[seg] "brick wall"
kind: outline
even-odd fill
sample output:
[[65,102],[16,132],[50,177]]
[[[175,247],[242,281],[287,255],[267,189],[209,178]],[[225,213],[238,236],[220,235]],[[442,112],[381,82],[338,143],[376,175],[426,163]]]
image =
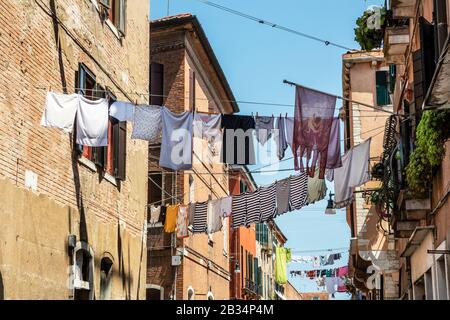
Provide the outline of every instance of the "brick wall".
[[[25,170],[31,170],[38,175],[37,195],[62,207],[69,207],[80,213],[69,225],[57,225],[50,231],[58,235],[58,245],[65,247],[67,236],[72,233],[79,237],[83,226],[86,235],[81,235],[92,247],[99,260],[104,251],[109,251],[117,263],[125,256],[117,240],[121,237],[135,257],[131,257],[127,266],[119,269],[115,275],[122,274],[126,269],[134,278],[130,295],[117,287],[113,294],[117,297],[137,298],[136,290],[143,290],[137,269],[144,263],[140,259],[141,240],[146,213],[147,172],[147,142],[130,140],[132,125],[127,126],[127,178],[119,187],[101,177],[98,173],[79,163],[72,153],[72,137],[60,130],[44,128],[39,125],[44,108],[46,90],[50,85],[53,91],[74,93],[78,63],[83,63],[96,75],[98,84],[109,87],[119,100],[147,101],[147,97],[136,96],[131,92],[148,92],[148,64],[144,62],[149,60],[148,38],[141,36],[148,34],[148,3],[136,5],[129,1],[127,7],[127,33],[124,39],[119,39],[107,22],[102,23],[94,1],[43,0],[31,1],[5,0],[0,2],[0,148],[0,178],[20,189],[25,187]],[[4,263],[1,268],[18,268],[13,260],[1,255],[7,248],[0,248],[0,260]],[[31,236],[17,226],[8,226],[8,232],[12,234],[18,233],[27,238]],[[32,237],[31,243],[36,246],[36,254],[42,254],[39,243],[43,240]],[[30,210],[38,209],[34,204],[34,198],[30,198],[30,202],[23,204]],[[14,284],[21,275],[8,277],[8,286]],[[20,293],[16,298],[31,297],[26,293]],[[44,291],[51,295],[51,285]],[[63,259],[59,262],[64,266],[68,262]],[[24,248],[19,246],[15,249],[19,252]]]

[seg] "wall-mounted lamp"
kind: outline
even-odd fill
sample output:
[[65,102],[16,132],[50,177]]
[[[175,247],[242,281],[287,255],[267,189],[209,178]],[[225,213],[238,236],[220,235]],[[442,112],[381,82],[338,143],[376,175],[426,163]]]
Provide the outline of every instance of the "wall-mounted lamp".
[[235,273],[239,273],[241,272],[239,264],[239,262],[236,258],[235,269],[234,273],[235,271]]
[[332,198],[333,195],[330,191],[327,207],[325,211],[325,214],[329,215],[333,215],[336,214],[336,211],[334,207],[334,202]]

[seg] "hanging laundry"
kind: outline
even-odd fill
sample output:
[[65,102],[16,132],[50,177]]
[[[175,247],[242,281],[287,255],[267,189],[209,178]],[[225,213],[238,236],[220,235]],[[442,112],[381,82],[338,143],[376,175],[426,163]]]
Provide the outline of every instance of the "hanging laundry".
[[260,205],[260,195],[259,190],[255,190],[257,191],[247,193],[246,200],[246,207],[247,209],[245,226],[248,227],[252,224],[256,224],[256,223],[260,222],[260,216],[261,212]]
[[220,200],[212,200],[208,202],[207,224],[207,232],[208,234],[212,234],[218,232],[222,229],[222,220],[220,212]]
[[194,218],[193,225],[193,232],[196,233],[205,233],[207,230],[207,222],[208,204],[207,202],[204,202],[200,203],[196,203],[195,208]]
[[344,266],[346,267],[341,267],[337,269],[336,274],[336,276],[341,277],[342,277],[347,275],[349,270],[348,266]]
[[341,293],[346,292],[347,292],[347,287],[344,279],[340,278],[337,278],[337,292]]
[[327,277],[325,280],[326,290],[329,294],[333,294],[336,293],[336,287],[338,283],[338,282],[337,278],[333,277]]
[[275,282],[278,284],[282,285],[287,283],[287,277],[286,252],[285,248],[281,247],[276,247],[275,256]]
[[162,108],[162,140],[159,166],[162,167],[174,170],[188,170],[192,169],[192,152],[193,118],[193,114],[190,112],[185,112],[178,114],[173,113],[166,108]]
[[232,197],[230,196],[228,197],[222,198],[220,204],[220,214],[222,218],[228,217],[232,215]]
[[316,271],[307,271],[307,274],[306,274],[308,278],[312,279],[316,278]]
[[222,119],[220,114],[215,115],[211,115],[199,113],[194,113],[193,130],[193,135],[194,139],[198,139],[202,140],[207,141],[208,145],[207,149],[200,144],[200,150],[195,154],[201,155],[201,159],[205,159],[202,153],[206,150],[212,154],[212,159],[211,159],[213,163],[221,163],[220,154],[221,154],[223,138],[221,126],[221,119]]
[[286,248],[285,251],[286,249],[286,262],[288,263],[292,262],[292,252],[290,248]]
[[[297,85],[296,90],[296,98],[295,113],[293,151],[295,157],[294,166],[297,170],[305,170],[302,157],[306,157],[306,169],[311,177],[314,175],[315,169],[318,163],[320,169],[319,178],[324,179],[328,153],[328,148],[330,141],[330,135],[336,102],[336,97],[301,87]],[[297,157],[297,150],[299,153]]]
[[260,116],[255,116],[255,128],[256,138],[258,142],[262,145],[266,145],[264,144],[271,138],[274,128],[274,117]]
[[177,220],[179,208],[179,205],[171,205],[167,207],[166,218],[164,226],[164,231],[167,233],[172,233],[176,231]]
[[196,203],[191,203],[189,204],[188,213],[188,224],[189,226],[193,226],[194,222],[194,217],[195,213]]
[[79,103],[76,117],[77,121],[76,134],[76,141],[79,145],[95,147],[102,147],[108,145],[108,126],[109,122],[108,103],[107,99],[90,100],[87,98],[80,95],[79,98]]
[[287,140],[286,137],[286,129],[285,118],[280,115],[277,119],[276,125],[275,127],[278,131],[278,136],[276,140],[277,148],[277,155],[279,160],[283,159],[285,155],[285,152],[288,146]]
[[222,158],[221,156],[222,162],[230,164],[237,164],[246,165],[255,164],[255,155],[253,141],[253,132],[255,128],[255,122],[253,117],[249,116],[241,116],[224,114],[222,117],[222,127],[224,130],[223,135]]
[[322,200],[326,197],[327,188],[325,180],[319,178],[319,170],[317,167],[314,177],[308,177],[308,197],[307,202],[309,205]]
[[265,222],[270,220],[274,218],[275,217],[277,212],[276,205],[276,184],[273,184],[267,187],[261,187],[259,193],[260,191],[260,199],[261,217],[261,221]]
[[109,114],[112,118],[113,117],[119,121],[134,121],[135,104],[130,103],[128,102],[116,101],[114,102],[113,102],[109,109]]
[[324,265],[333,265],[334,263],[334,255],[329,255],[327,258],[326,264]]
[[319,267],[321,265],[320,261],[320,257],[314,257],[314,259],[313,266],[315,267]]
[[176,227],[177,238],[180,239],[185,238],[189,236],[188,226],[189,216],[188,218],[189,212],[189,205],[180,205],[179,207],[177,220]]
[[161,209],[159,219],[159,221],[157,221],[163,225],[165,224],[166,219],[167,207],[165,206],[161,206],[160,209]]
[[62,129],[66,132],[72,132],[75,116],[78,108],[79,102],[79,94],[62,94],[51,92],[47,92],[46,98],[45,107],[41,120],[40,125],[44,127],[53,127]]
[[294,154],[293,140],[294,142],[294,118],[290,117],[285,117],[285,138],[288,145],[291,149]]
[[246,193],[242,193],[244,194],[234,195],[232,198],[232,227],[235,229],[245,225],[246,215]]
[[148,141],[153,144],[159,143],[161,142],[162,124],[161,111],[162,107],[158,106],[146,105],[137,105],[135,107],[133,129],[131,137],[133,139],[138,139]]
[[343,167],[334,170],[335,200],[335,208],[343,208],[350,204],[353,200],[353,188],[360,186],[370,180],[369,170],[370,148],[371,138],[349,150],[342,158]]
[[276,182],[277,194],[277,215],[281,215],[285,213],[290,211],[289,201],[290,185],[290,180],[291,179],[287,178]]
[[289,196],[290,202],[290,206],[291,210],[298,210],[305,206],[307,202],[308,198],[308,177],[306,173],[301,173],[300,175],[292,176],[290,178],[290,192]]
[[[334,169],[342,167],[341,154],[340,128],[340,118],[334,118],[332,124],[328,148],[327,158],[326,169]],[[331,181],[333,180],[328,180]]]
[[150,214],[149,225],[154,226],[159,220],[161,212],[161,208],[162,207],[158,206],[151,205],[150,208]]

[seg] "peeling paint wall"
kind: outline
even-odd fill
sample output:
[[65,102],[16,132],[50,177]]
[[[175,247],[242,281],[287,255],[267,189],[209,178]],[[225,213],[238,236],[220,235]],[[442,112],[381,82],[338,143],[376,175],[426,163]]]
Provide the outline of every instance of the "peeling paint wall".
[[127,123],[127,178],[118,186],[72,157],[72,137],[60,130],[40,127],[39,123],[44,107],[46,91],[50,85],[53,91],[74,93],[76,85],[76,75],[79,63],[84,63],[95,75],[98,83],[109,88],[119,100],[148,102],[148,96],[135,94],[148,92],[149,27],[148,23],[149,1],[127,1],[126,37],[120,38],[110,21],[101,21],[97,1],[93,0],[62,1],[48,0],[5,0],[0,3],[0,218],[3,227],[0,231],[0,276],[4,285],[0,297],[7,299],[67,299],[72,296],[67,284],[69,261],[67,238],[70,234],[86,239],[94,252],[94,297],[99,299],[100,259],[106,255],[113,259],[112,299],[145,299],[145,279],[146,257],[145,229],[147,194],[148,143],[131,139],[132,123]]

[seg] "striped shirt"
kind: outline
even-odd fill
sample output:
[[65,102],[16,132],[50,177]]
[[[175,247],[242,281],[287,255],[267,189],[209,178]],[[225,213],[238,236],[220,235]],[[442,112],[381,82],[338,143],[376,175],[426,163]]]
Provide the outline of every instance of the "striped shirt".
[[298,210],[305,206],[307,202],[308,198],[308,177],[306,173],[301,173],[300,175],[292,176],[290,178],[290,192],[289,194],[291,210]]
[[265,187],[261,187],[260,190],[260,208],[261,213],[260,222],[265,222],[270,220],[274,218],[277,212],[276,203],[276,184],[272,184],[272,185]]
[[246,199],[247,193],[242,193],[244,194],[234,195],[232,198],[232,227],[235,229],[245,225],[246,215]]
[[193,227],[193,232],[196,233],[205,233],[207,228],[207,215],[208,207],[207,202],[202,202],[204,203],[196,203],[194,216]]
[[245,225],[248,227],[252,224],[258,223],[260,220],[260,212],[261,214],[260,205],[260,194],[259,189],[254,192],[247,193],[246,202],[247,212]]
[[290,187],[290,179],[288,178],[279,181],[278,180],[276,184],[277,192],[277,215],[281,215],[285,213],[290,211],[289,199]]

